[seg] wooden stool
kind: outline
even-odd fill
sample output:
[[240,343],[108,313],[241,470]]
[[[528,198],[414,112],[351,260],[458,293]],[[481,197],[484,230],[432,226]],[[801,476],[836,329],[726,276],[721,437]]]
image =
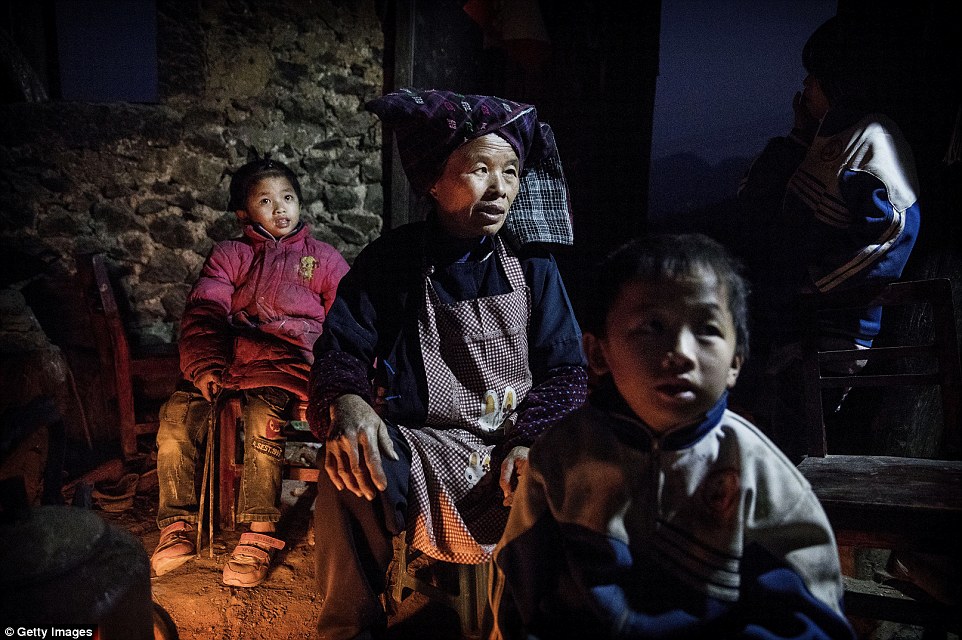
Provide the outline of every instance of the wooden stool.
[[[219,473],[218,492],[218,506],[221,530],[234,530],[236,526],[237,504],[237,495],[244,465],[243,458],[243,445],[238,446],[238,436],[243,430],[243,415],[240,397],[235,395],[224,399],[219,409],[217,429],[217,444]],[[282,478],[317,483],[318,469],[314,467],[297,466],[284,459],[282,467]],[[298,403],[293,412],[292,420],[285,425],[284,434],[294,440],[300,438],[302,432],[290,426],[294,422],[305,424],[306,403]]]
[[475,564],[457,564],[434,561],[445,566],[453,566],[457,573],[457,592],[451,592],[420,578],[410,570],[409,563],[423,554],[411,548],[405,543],[403,534],[394,538],[394,573],[388,595],[395,608],[405,599],[407,590],[419,593],[430,599],[441,603],[453,609],[459,617],[462,636],[469,639],[480,639],[483,620],[488,606],[487,589],[491,563]]

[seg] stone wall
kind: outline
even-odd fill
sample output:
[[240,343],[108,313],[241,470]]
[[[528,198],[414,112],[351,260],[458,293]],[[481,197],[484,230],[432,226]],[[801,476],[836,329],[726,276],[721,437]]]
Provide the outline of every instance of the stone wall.
[[343,2],[336,0],[261,2],[253,0],[165,0],[157,2],[159,104],[42,102],[0,105],[0,250],[7,275],[26,264],[43,264],[44,277],[67,283],[84,253],[104,252],[132,311],[130,331],[143,343],[175,341],[186,294],[213,242],[235,236],[240,229],[233,213],[225,211],[230,173],[248,160],[266,153],[292,167],[302,180],[305,216],[317,237],[337,247],[349,261],[380,231],[382,206],[380,128],[374,116],[363,111],[363,102],[381,93],[383,38],[374,0]]

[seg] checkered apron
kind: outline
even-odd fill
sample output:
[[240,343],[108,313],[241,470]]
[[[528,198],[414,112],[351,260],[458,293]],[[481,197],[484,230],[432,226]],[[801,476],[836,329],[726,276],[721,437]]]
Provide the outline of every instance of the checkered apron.
[[400,429],[413,451],[409,505],[409,543],[428,555],[445,561],[469,564],[487,562],[507,521],[508,509],[502,505],[498,481],[500,469],[490,469],[490,452],[503,434],[504,423],[513,420],[509,411],[500,412],[500,403],[493,414],[486,397],[498,397],[499,404],[513,388],[519,404],[531,388],[532,378],[528,363],[527,325],[530,314],[530,293],[518,259],[508,251],[501,239],[496,236],[496,254],[512,287],[511,293],[442,305],[428,275],[424,275],[424,302],[419,317],[419,331],[428,389],[428,406],[425,427]]

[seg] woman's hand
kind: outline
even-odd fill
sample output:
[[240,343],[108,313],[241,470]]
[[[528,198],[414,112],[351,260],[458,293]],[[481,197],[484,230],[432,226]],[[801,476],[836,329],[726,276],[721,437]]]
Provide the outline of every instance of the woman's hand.
[[357,496],[372,500],[377,492],[386,489],[387,481],[381,460],[382,451],[393,460],[398,459],[386,425],[368,403],[358,395],[346,394],[338,398],[330,407],[332,432],[343,434],[325,443],[325,470],[338,491],[348,489]]
[[513,499],[515,489],[526,468],[528,460],[529,447],[517,446],[512,449],[504,460],[501,465],[500,485],[504,495],[503,502],[504,506],[511,506]]

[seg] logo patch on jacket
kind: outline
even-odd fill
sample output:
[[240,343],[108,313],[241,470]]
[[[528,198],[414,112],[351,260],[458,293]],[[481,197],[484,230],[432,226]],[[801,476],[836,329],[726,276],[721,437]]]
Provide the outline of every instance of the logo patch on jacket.
[[832,161],[840,157],[843,150],[842,141],[836,138],[832,138],[823,146],[820,152],[820,160],[825,162]]
[[732,522],[737,515],[740,502],[741,487],[739,473],[734,469],[721,469],[713,472],[704,480],[697,499],[701,506],[702,515],[706,517],[706,521],[725,524]]
[[318,265],[318,260],[311,256],[305,256],[300,259],[299,273],[300,277],[307,281],[311,281],[315,270]]

